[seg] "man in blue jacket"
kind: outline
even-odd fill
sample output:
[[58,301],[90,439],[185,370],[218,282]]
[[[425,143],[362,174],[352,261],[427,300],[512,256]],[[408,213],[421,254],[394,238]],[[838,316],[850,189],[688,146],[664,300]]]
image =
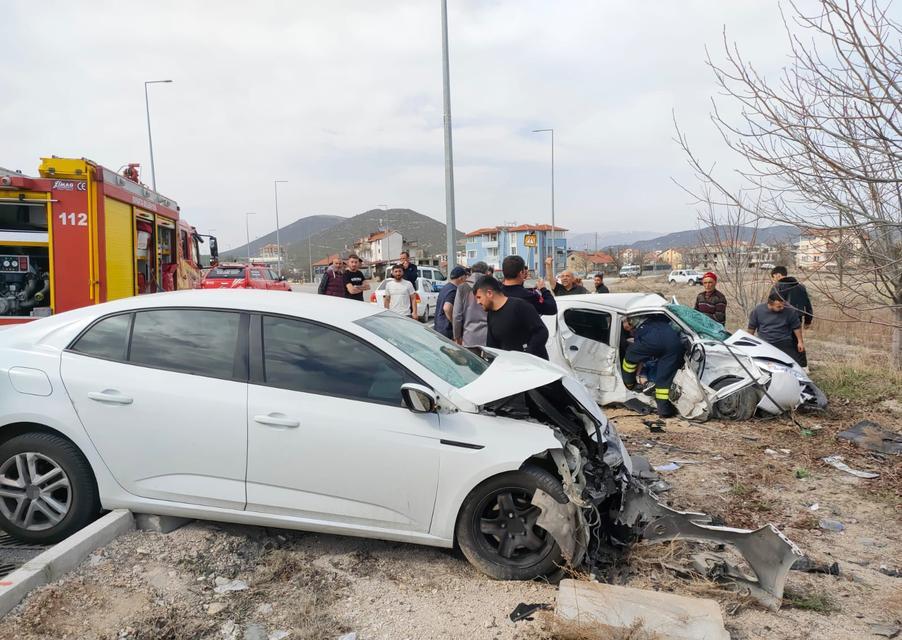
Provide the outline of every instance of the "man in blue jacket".
[[624,331],[633,331],[634,341],[627,349],[622,361],[622,376],[627,389],[633,389],[637,386],[636,372],[640,364],[652,359],[658,361],[655,377],[655,394],[658,417],[666,418],[676,416],[676,409],[670,401],[670,388],[676,373],[684,363],[684,347],[679,333],[665,316],[659,315],[628,317],[623,321]]

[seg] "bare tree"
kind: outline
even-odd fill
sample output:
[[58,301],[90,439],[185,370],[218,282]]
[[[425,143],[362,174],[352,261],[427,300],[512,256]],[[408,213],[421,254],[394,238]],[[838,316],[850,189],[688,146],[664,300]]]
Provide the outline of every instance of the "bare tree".
[[[735,188],[718,176],[693,153],[684,133],[677,128],[678,141],[705,187],[695,194],[701,203],[734,208],[759,219],[794,224],[801,229],[827,236],[841,254],[841,271],[856,265],[856,287],[824,286],[820,292],[832,299],[845,320],[874,322],[892,325],[892,364],[902,370],[902,45],[902,29],[889,15],[889,0],[819,0],[819,11],[809,15],[790,1],[791,16],[784,15],[791,57],[777,79],[763,77],[724,36],[725,61],[717,63],[708,55],[708,62],[724,98],[740,108],[740,115],[730,120],[713,100],[712,119],[727,146],[745,159],[744,168],[738,171],[741,187]],[[831,264],[830,255],[818,269]],[[809,280],[809,287],[816,286],[817,278]]]

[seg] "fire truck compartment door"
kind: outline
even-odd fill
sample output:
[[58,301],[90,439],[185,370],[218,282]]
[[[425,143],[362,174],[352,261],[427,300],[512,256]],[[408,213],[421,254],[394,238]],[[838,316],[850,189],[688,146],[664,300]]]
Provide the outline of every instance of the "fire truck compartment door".
[[135,292],[135,275],[134,228],[131,206],[106,196],[104,204],[104,218],[106,297],[107,301],[133,296]]

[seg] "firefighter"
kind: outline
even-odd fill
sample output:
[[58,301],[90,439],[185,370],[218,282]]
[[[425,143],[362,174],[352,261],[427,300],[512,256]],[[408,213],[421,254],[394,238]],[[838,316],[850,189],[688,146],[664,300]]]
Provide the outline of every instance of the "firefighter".
[[673,328],[666,316],[653,316],[627,317],[623,322],[623,329],[633,333],[634,341],[627,347],[622,363],[622,376],[627,389],[634,389],[637,384],[637,370],[639,365],[653,359],[657,361],[655,377],[655,396],[658,416],[662,418],[672,417],[677,413],[669,398],[670,388],[676,373],[684,363],[684,347],[678,331]]

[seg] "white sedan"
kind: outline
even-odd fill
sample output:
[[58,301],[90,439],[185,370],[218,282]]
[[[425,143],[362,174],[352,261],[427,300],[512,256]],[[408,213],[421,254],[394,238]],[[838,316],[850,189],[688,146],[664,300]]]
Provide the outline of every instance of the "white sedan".
[[177,291],[124,299],[50,317],[0,332],[0,527],[21,541],[54,543],[89,522],[102,509],[126,508],[133,511],[402,541],[444,547],[457,546],[479,570],[498,579],[529,579],[556,573],[564,563],[591,567],[604,558],[609,538],[698,539],[733,545],[748,561],[769,606],[779,606],[786,574],[801,552],[770,525],[754,532],[713,526],[705,514],[677,512],[661,504],[633,477],[631,460],[615,430],[583,386],[559,367],[526,354],[486,350],[480,357],[411,320],[374,306],[326,296],[305,296],[304,304],[278,292],[254,290]]

